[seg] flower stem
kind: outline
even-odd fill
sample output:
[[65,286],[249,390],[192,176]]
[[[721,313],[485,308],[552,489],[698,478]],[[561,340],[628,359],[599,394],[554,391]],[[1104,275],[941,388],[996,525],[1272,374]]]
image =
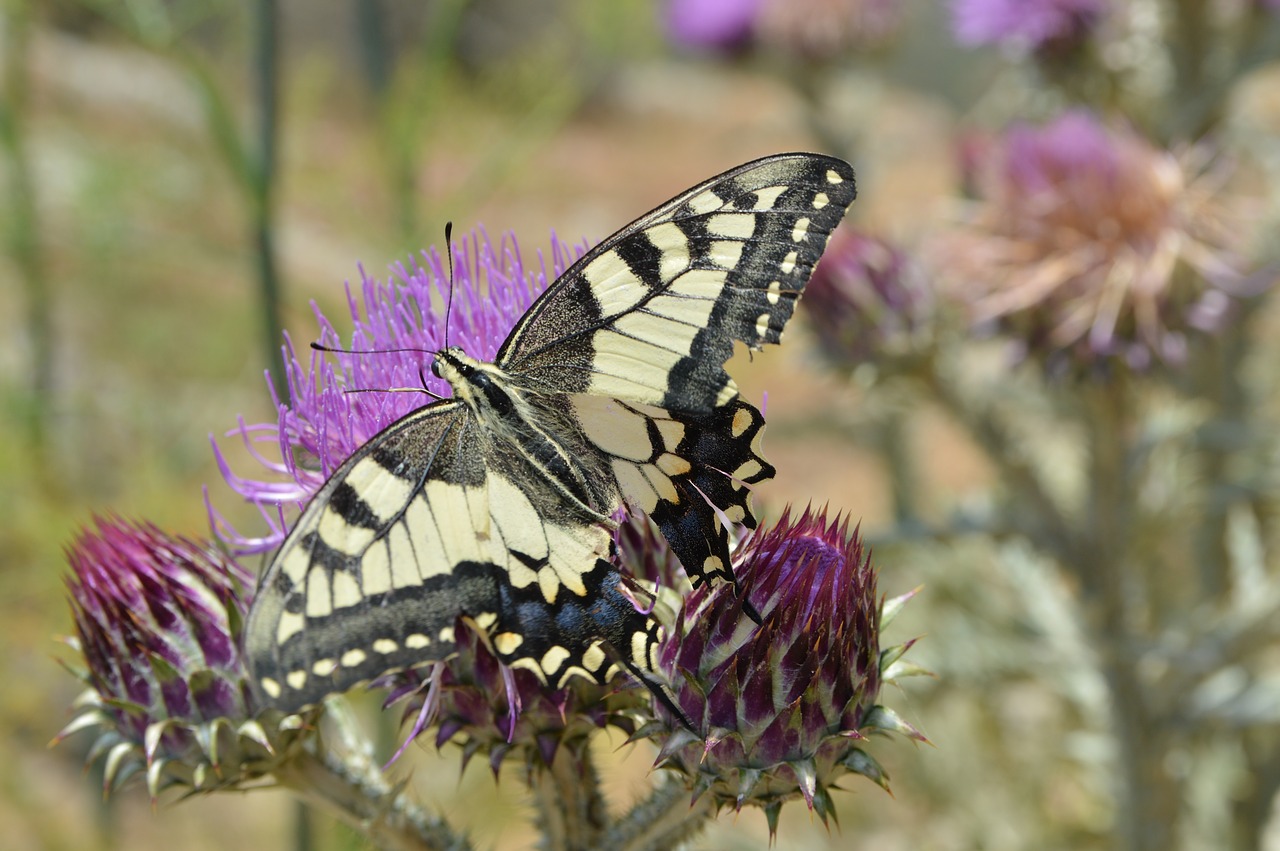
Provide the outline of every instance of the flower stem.
[[1024,501],[1031,513],[1042,525],[1041,529],[1028,532],[1028,537],[1043,546],[1063,563],[1070,564],[1078,561],[1075,557],[1079,548],[1069,525],[1058,505],[1043,485],[1038,474],[1026,460],[1018,455],[1015,444],[1006,431],[988,412],[973,405],[953,377],[930,370],[925,373],[931,394],[980,447],[999,472],[999,478],[1009,489],[1009,498]]
[[560,747],[550,766],[530,764],[527,769],[527,782],[532,794],[543,836],[542,848],[560,851],[590,851],[601,847],[600,838],[608,822],[607,806],[601,792],[599,777],[587,747],[584,742],[580,747]]
[[599,848],[611,851],[656,851],[679,846],[703,831],[715,813],[711,795],[703,795],[693,802],[689,801],[689,791],[684,784],[670,779],[653,791],[648,798],[635,805],[628,814],[614,823],[602,836]]
[[273,774],[280,785],[293,791],[312,806],[332,814],[361,832],[380,848],[396,851],[461,851],[472,847],[468,840],[455,834],[444,820],[430,816],[408,799],[400,785],[392,786],[374,763],[363,755],[350,753],[339,756],[330,750],[322,756],[303,749],[295,758],[285,761]]

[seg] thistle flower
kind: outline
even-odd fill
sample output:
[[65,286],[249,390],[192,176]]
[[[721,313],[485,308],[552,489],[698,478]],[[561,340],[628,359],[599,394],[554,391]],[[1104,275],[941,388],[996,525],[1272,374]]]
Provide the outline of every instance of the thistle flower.
[[[289,395],[287,404],[271,394],[279,415],[275,423],[240,424],[228,434],[239,437],[266,474],[264,478],[238,476],[215,443],[213,449],[223,475],[232,490],[260,508],[270,527],[265,537],[242,536],[210,508],[213,525],[237,553],[267,552],[279,546],[287,533],[286,512],[305,503],[345,459],[383,428],[413,410],[432,402],[431,393],[449,395],[449,385],[429,371],[430,353],[448,344],[461,345],[471,356],[491,360],[512,327],[540,292],[579,255],[552,236],[550,271],[540,257],[539,267],[527,270],[514,238],[504,237],[495,247],[482,231],[454,244],[454,276],[452,286],[443,259],[434,250],[423,254],[423,265],[394,265],[391,279],[381,283],[363,273],[358,299],[348,286],[348,305],[354,328],[348,344],[319,310],[315,309],[321,346],[339,350],[331,359],[313,350],[304,364],[288,339],[283,350]],[[444,311],[435,306],[451,303],[449,326],[445,329]],[[275,446],[269,455],[257,450],[262,445]],[[378,392],[422,388],[423,392]]]
[[698,729],[695,734],[674,721],[644,732],[666,738],[658,758],[661,765],[684,776],[696,797],[709,793],[718,807],[752,805],[764,808],[773,831],[782,804],[799,797],[825,821],[834,812],[828,791],[844,774],[862,774],[885,786],[888,778],[861,744],[875,730],[900,732],[919,740],[923,737],[876,702],[884,682],[900,673],[893,665],[907,648],[879,649],[882,609],[875,598],[875,573],[856,533],[849,534],[846,522],[807,511],[794,522],[787,511],[772,529],[755,534],[735,556],[735,571],[763,618],[759,627],[743,616],[742,602],[729,586],[700,587],[691,593],[661,649],[660,667],[673,684],[674,702]]
[[1233,211],[1217,194],[1219,179],[1193,151],[1181,156],[1157,148],[1130,130],[1108,128],[1089,112],[1070,111],[1042,128],[1015,126],[995,146],[977,179],[978,199],[962,225],[937,243],[936,266],[950,279],[955,296],[970,309],[975,323],[998,323],[1028,350],[1058,362],[1068,357],[1083,367],[1114,359],[1140,370],[1157,359],[1176,364],[1182,359],[1188,332],[1202,325],[1200,317],[1223,311],[1205,309],[1244,292],[1237,249],[1244,235],[1231,219]]
[[807,59],[830,59],[844,52],[872,49],[888,41],[900,28],[902,17],[901,4],[893,0],[672,0],[667,6],[667,31],[674,42],[687,46],[731,52],[756,47]]
[[98,518],[95,530],[84,532],[67,553],[73,571],[67,582],[78,645],[86,666],[79,674],[89,687],[77,702],[75,719],[58,735],[57,741],[86,728],[98,732],[89,760],[106,754],[106,785],[108,792],[142,771],[152,797],[173,783],[201,791],[239,785],[263,775],[272,760],[288,749],[294,733],[254,721],[237,630],[247,611],[246,590],[252,586],[252,576],[210,543],[168,535],[152,525]]
[[968,46],[1003,45],[1032,52],[1059,52],[1085,42],[1109,11],[1109,0],[951,0],[952,29],[957,41]]
[[886,241],[842,225],[834,233],[822,262],[817,266],[801,303],[828,357],[837,363],[852,366],[910,353],[917,348],[917,339],[926,327],[932,312],[933,298],[904,252]]

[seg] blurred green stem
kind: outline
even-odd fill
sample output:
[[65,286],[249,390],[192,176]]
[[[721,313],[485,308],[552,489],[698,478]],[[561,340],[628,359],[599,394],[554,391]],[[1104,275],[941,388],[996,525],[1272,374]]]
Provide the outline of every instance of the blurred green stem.
[[[1245,75],[1275,60],[1280,54],[1280,17],[1255,2],[1249,12],[1233,60],[1229,65],[1210,76],[1200,72],[1197,85],[1193,88],[1183,88],[1183,78],[1191,76],[1191,69],[1183,66],[1191,60],[1180,57],[1177,66],[1179,86],[1176,97],[1166,116],[1162,134],[1163,140],[1176,142],[1198,139],[1214,130],[1222,118],[1223,109],[1231,101],[1230,92]],[[1196,40],[1205,37],[1202,33],[1180,37]],[[1187,28],[1180,13],[1178,27],[1179,32]],[[1192,0],[1180,0],[1181,5]]]
[[542,847],[551,851],[591,851],[600,847],[600,837],[608,821],[607,807],[601,792],[599,778],[587,745],[585,741],[575,746],[563,746],[558,749],[550,767],[529,764],[526,776],[533,798],[543,836]]
[[1143,683],[1140,644],[1130,630],[1141,622],[1141,616],[1130,611],[1129,597],[1147,598],[1146,590],[1128,587],[1142,578],[1129,572],[1132,519],[1137,494],[1131,473],[1129,448],[1134,436],[1132,385],[1124,375],[1113,374],[1081,386],[1089,468],[1087,504],[1079,561],[1067,565],[1080,584],[1084,606],[1108,688],[1112,716],[1111,735],[1116,747],[1118,765],[1116,814],[1124,847],[1134,851],[1154,851],[1171,847],[1173,830],[1178,812],[1178,785],[1167,772],[1168,735]]
[[1041,481],[1040,477],[1016,446],[1015,442],[986,407],[973,405],[954,376],[940,374],[937,369],[924,371],[924,377],[931,395],[970,436],[997,470],[999,479],[1007,489],[1006,498],[1017,502],[1019,512],[1030,512],[1040,528],[1024,531],[1030,539],[1036,541],[1062,563],[1076,563],[1077,542],[1064,515]]
[[306,751],[285,762],[275,775],[280,785],[293,791],[307,803],[331,814],[360,831],[380,848],[396,851],[437,851],[470,849],[471,845],[465,838],[456,836],[442,820],[429,816],[407,798],[399,786],[391,786],[378,768],[364,755],[345,752],[340,757],[331,749],[322,756]]
[[260,290],[264,350],[269,373],[278,397],[282,398],[286,388],[279,350],[282,340],[281,293],[274,233],[278,124],[279,12],[277,0],[255,0],[253,8],[256,27],[254,46],[254,90],[258,108],[258,121],[255,150],[251,158],[251,209],[255,259]]
[[1231,461],[1236,453],[1251,436],[1241,433],[1248,421],[1248,397],[1241,380],[1241,373],[1248,350],[1249,330],[1243,320],[1240,332],[1204,340],[1202,354],[1194,360],[1196,391],[1213,404],[1213,414],[1200,429],[1197,438],[1201,456],[1204,481],[1215,484],[1206,494],[1200,525],[1195,534],[1195,563],[1199,578],[1199,590],[1205,599],[1219,599],[1230,590],[1230,558],[1227,539],[1228,511],[1234,497],[1239,497],[1229,486],[1232,480]]
[[399,234],[407,248],[417,245],[423,236],[419,233],[420,210],[419,159],[424,148],[423,129],[435,118],[462,16],[470,0],[447,0],[433,5],[418,54],[407,61],[396,61],[396,47],[388,37],[388,23],[384,4],[379,0],[358,0],[360,43],[366,78],[377,102],[380,139],[390,192],[394,200]]
[[895,408],[876,424],[878,446],[888,467],[892,494],[895,526],[901,530],[908,529],[918,522],[917,506],[919,494],[918,479],[912,442],[911,419],[908,412]]
[[26,143],[26,125],[29,90],[28,66],[31,31],[30,10],[25,0],[7,0],[4,6],[4,96],[0,108],[0,138],[7,162],[9,211],[8,238],[10,251],[23,281],[27,304],[27,331],[30,348],[29,438],[34,447],[45,445],[52,401],[55,350],[52,317],[52,300],[40,244],[38,214],[33,172]]
[[622,818],[615,822],[603,836],[599,847],[611,851],[659,851],[682,846],[704,830],[714,815],[711,795],[703,795],[690,803],[690,791],[684,784],[670,780],[663,783]]

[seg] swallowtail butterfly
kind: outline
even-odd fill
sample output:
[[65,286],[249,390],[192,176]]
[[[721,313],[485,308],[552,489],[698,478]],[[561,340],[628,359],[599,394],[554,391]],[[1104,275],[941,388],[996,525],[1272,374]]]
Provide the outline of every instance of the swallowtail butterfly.
[[255,689],[271,705],[293,712],[364,681],[451,657],[458,617],[481,629],[501,660],[557,686],[576,674],[604,683],[622,666],[639,676],[652,670],[661,628],[633,604],[612,564],[612,515],[625,506],[648,512],[693,580],[732,579],[727,532],[720,517],[754,528],[748,488],[775,472],[760,454],[761,412],[742,399],[723,367],[738,341],[753,350],[777,341],[831,234],[855,196],[854,172],[841,160],[814,154],[783,154],[756,160],[711,178],[639,218],[582,256],[535,301],[488,364],[453,346],[434,354],[432,370],[451,384],[454,396],[409,413],[372,438],[338,468],[308,504],[264,575],[247,621],[246,650]]

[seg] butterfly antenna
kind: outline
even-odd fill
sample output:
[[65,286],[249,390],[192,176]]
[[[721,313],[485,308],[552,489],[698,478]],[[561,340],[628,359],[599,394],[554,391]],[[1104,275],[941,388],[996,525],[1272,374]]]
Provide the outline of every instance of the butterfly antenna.
[[448,344],[451,310],[454,292],[454,268],[451,235],[453,226],[451,221],[447,221],[444,230],[446,254],[448,265],[448,293],[446,303],[446,311],[444,327],[444,348],[448,348]]

